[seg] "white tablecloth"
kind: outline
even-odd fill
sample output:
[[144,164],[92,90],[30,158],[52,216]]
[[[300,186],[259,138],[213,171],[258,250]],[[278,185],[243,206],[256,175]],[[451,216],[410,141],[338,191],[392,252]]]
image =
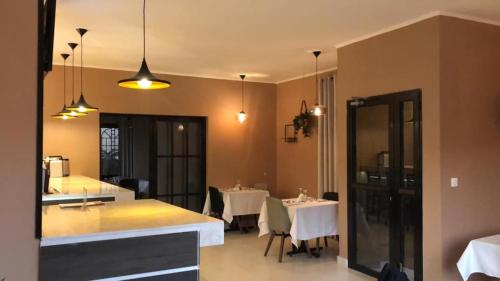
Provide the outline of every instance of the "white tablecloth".
[[[291,227],[290,234],[294,245],[298,247],[298,241],[333,235],[338,235],[338,201],[311,201],[309,202],[288,204],[284,203],[291,221]],[[266,203],[264,203],[261,210],[258,224],[260,230],[259,237],[267,234],[270,232],[268,224],[268,215]]]
[[[265,202],[265,198],[269,196],[269,192],[265,190],[249,189],[248,190],[228,191],[223,191],[221,192],[224,204],[224,208],[222,218],[229,223],[231,223],[233,219],[233,216],[247,215],[256,214],[260,213],[262,204]],[[210,195],[208,192],[207,195],[203,211],[203,214],[208,215],[210,214],[210,205],[211,207],[210,199]]]
[[470,241],[468,245],[457,264],[458,268],[463,280],[467,280],[472,273],[483,273],[489,276],[500,278],[500,235],[495,235]]

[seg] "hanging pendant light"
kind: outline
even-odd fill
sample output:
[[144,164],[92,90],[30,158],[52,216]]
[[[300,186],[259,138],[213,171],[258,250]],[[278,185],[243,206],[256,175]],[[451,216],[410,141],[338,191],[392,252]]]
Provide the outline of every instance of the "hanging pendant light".
[[160,79],[154,76],[150,71],[147,65],[145,53],[146,46],[145,31],[145,10],[146,0],[144,0],[143,3],[143,58],[141,66],[139,71],[131,78],[118,81],[118,85],[125,88],[150,90],[155,89],[162,89],[170,87],[172,84],[168,81]]
[[315,74],[316,84],[316,102],[311,111],[313,115],[317,116],[321,116],[325,114],[326,114],[327,108],[319,103],[318,83],[318,58],[321,53],[321,51],[314,51],[313,53],[315,57],[316,61],[316,70]]
[[[75,48],[79,45],[76,43],[71,42],[67,44],[72,50],[72,56],[71,54],[72,60],[72,101],[69,107],[70,108],[78,108],[75,104],[75,70],[74,61],[75,55],[74,57],[74,52]],[[70,114],[68,115],[78,117],[88,115],[88,113],[86,112],[80,112],[77,110],[70,110]]]
[[240,77],[242,81],[242,105],[241,110],[238,114],[238,119],[240,123],[244,123],[247,118],[247,114],[244,111],[244,80],[246,76],[247,75],[241,74]]
[[77,103],[72,105],[68,107],[68,110],[82,112],[91,112],[96,111],[99,109],[97,108],[92,106],[87,103],[84,97],[83,84],[83,73],[84,69],[83,60],[83,35],[89,30],[81,28],[77,28],[76,30],[80,35],[81,41],[80,39],[81,55],[80,75],[81,81],[80,79],[81,85],[81,92],[80,97]]
[[69,116],[70,112],[66,107],[66,60],[69,56],[69,54],[63,53],[61,55],[64,61],[63,72],[63,107],[61,111],[56,114],[55,114],[50,117],[57,119],[67,120],[75,118],[74,116]]

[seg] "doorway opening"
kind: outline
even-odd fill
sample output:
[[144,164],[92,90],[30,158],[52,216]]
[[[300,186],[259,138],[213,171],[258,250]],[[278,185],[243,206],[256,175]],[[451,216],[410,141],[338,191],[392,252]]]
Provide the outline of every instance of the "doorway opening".
[[136,198],[140,199],[149,198],[155,199],[197,212],[201,212],[206,191],[206,117],[172,116],[140,115],[100,113],[100,180],[111,182],[119,185],[121,181],[128,184],[135,183]]

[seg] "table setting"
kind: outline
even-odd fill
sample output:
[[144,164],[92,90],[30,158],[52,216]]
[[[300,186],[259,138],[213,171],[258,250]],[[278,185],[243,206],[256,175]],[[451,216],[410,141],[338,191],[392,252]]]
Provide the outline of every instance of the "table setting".
[[[324,237],[338,235],[338,202],[315,198],[307,196],[307,191],[302,190],[297,198],[281,199],[287,211],[291,224],[290,234],[292,243],[294,247],[294,251],[287,253],[292,255],[299,252],[302,252],[304,248],[303,241],[307,241],[314,238],[318,239]],[[265,201],[261,208],[258,224],[259,228],[259,237],[266,235],[270,233],[268,222],[268,211]]]

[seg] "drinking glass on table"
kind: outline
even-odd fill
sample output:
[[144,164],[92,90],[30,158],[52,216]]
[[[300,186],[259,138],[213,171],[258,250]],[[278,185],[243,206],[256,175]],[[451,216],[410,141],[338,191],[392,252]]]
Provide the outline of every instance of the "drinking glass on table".
[[298,188],[299,192],[299,195],[303,193],[303,189],[302,188]]

